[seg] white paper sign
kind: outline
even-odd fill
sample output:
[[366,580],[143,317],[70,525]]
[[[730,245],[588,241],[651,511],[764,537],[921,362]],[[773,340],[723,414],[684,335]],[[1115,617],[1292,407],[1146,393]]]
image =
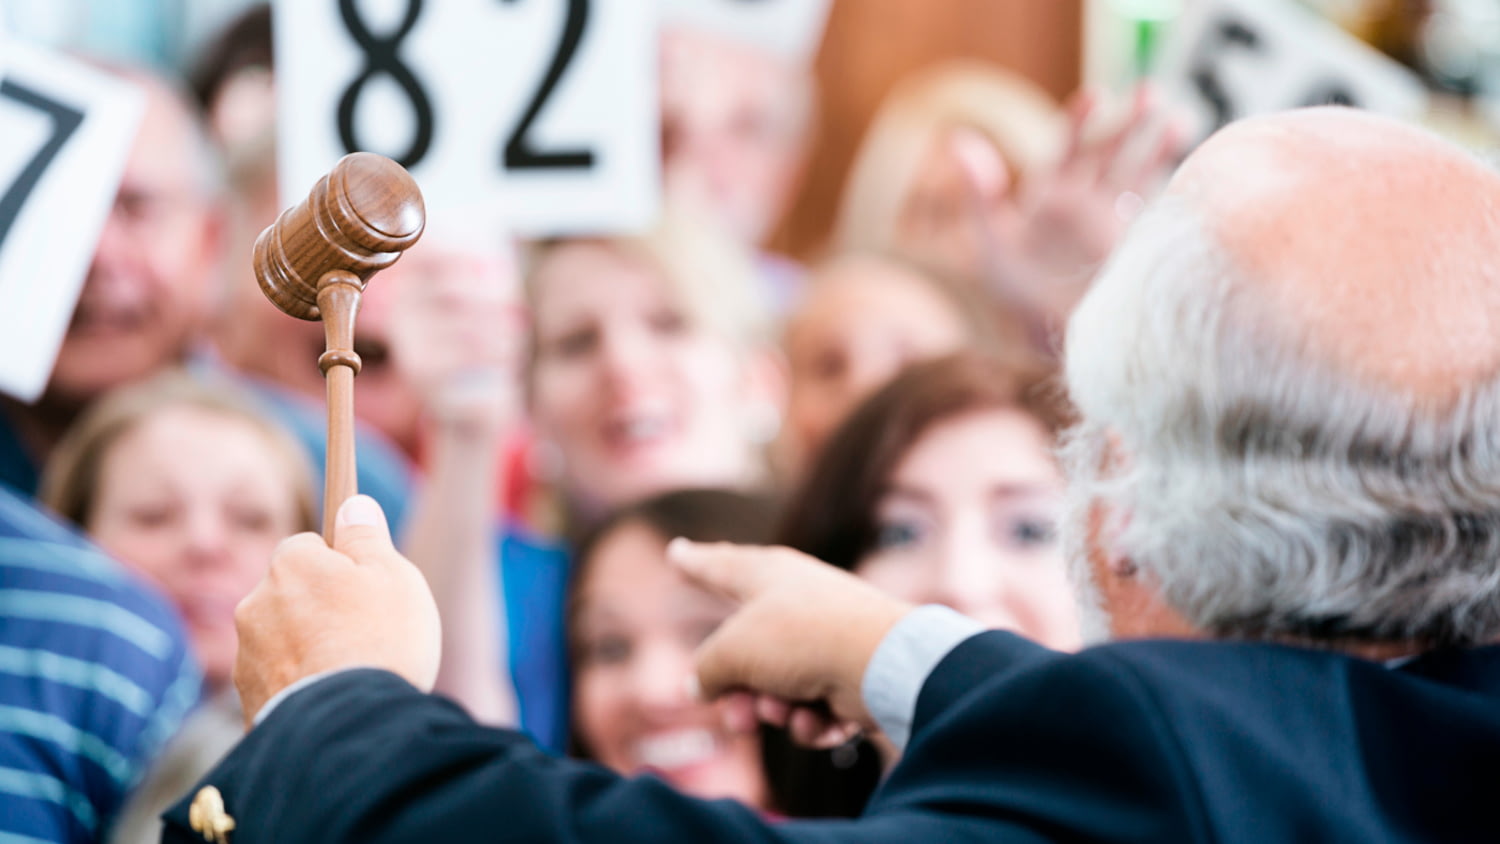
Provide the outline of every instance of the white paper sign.
[[274,7],[282,203],[300,202],[315,181],[348,151],[367,150],[384,154],[407,166],[422,187],[429,209],[503,206],[502,217],[517,234],[533,235],[636,230],[651,226],[657,214],[660,163],[655,8],[649,0],[278,0]]
[[1196,112],[1200,137],[1238,118],[1293,108],[1333,103],[1351,105],[1404,119],[1416,119],[1426,110],[1427,94],[1421,82],[1407,69],[1312,12],[1286,0],[1205,0],[1188,6],[1164,51],[1159,74],[1167,88]]
[[0,41],[4,76],[0,78],[0,390],[25,401],[33,401],[44,391],[105,220],[111,209],[144,105],[143,94],[134,86],[62,56],[14,41]]
[[706,29],[791,59],[809,62],[820,46],[832,0],[661,0],[662,24],[687,26]]

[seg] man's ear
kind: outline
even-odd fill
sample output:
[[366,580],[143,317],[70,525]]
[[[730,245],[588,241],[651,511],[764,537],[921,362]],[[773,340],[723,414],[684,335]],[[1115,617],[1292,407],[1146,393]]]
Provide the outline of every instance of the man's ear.
[[[1094,502],[1087,516],[1086,552],[1088,564],[1101,602],[1110,622],[1110,634],[1113,639],[1150,638],[1194,638],[1202,636],[1163,600],[1158,585],[1123,549],[1122,536],[1131,524],[1132,514],[1127,511],[1119,511],[1101,502]],[[1130,469],[1130,458],[1118,436],[1109,432],[1100,470],[1102,477],[1115,477]]]
[[1109,623],[1109,635],[1112,640],[1151,638],[1195,638],[1201,635],[1165,603],[1155,582],[1127,555],[1119,551],[1119,537],[1129,522],[1129,515],[1109,513],[1103,505],[1095,504],[1088,516],[1087,559],[1095,590]]
[[1102,535],[1100,552],[1103,558],[1102,564],[1113,578],[1124,580],[1135,579],[1139,573],[1139,568],[1129,557],[1119,550],[1119,538],[1128,526],[1129,518],[1128,513],[1113,519],[1106,519],[1099,528]]

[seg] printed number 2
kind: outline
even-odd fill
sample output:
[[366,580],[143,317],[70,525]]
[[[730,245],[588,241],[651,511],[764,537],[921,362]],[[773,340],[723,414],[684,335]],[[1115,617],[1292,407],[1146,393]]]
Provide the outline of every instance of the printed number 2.
[[0,96],[49,115],[52,123],[52,134],[32,156],[15,180],[0,196],[0,247],[4,243],[25,202],[36,187],[45,171],[83,121],[84,112],[52,99],[28,87],[10,80],[0,82]]
[[596,157],[591,149],[543,151],[538,149],[528,133],[555,89],[578,47],[586,28],[590,9],[590,0],[568,0],[567,12],[560,41],[540,85],[505,144],[502,158],[504,168],[512,170],[558,169],[592,169]]

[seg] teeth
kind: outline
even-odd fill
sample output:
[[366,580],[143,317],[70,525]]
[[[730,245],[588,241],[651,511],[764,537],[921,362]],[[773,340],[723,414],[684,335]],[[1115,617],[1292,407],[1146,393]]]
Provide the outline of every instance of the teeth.
[[665,770],[683,767],[699,762],[714,755],[718,743],[708,730],[694,729],[654,735],[641,740],[636,747],[636,755],[643,766]]
[[650,444],[669,436],[672,430],[673,413],[662,402],[637,402],[628,407],[621,407],[613,414],[606,430],[607,436],[617,443],[626,445]]

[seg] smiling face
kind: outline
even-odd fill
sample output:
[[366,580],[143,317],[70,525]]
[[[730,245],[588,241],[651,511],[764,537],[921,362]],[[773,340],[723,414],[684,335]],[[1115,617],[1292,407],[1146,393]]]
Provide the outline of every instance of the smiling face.
[[147,84],[147,106],[111,212],[106,221],[77,304],[55,364],[49,388],[51,398],[71,403],[87,401],[112,388],[148,376],[181,359],[207,317],[216,282],[222,224],[203,183],[201,158],[188,115],[159,84]]
[[532,375],[533,412],[540,432],[559,448],[565,468],[564,482],[575,499],[590,509],[606,509],[665,489],[690,486],[733,486],[746,482],[755,473],[755,458],[743,421],[747,380],[745,354],[696,320],[665,278],[644,260],[607,245],[582,241],[557,248],[534,271],[532,286],[536,344]]
[[666,540],[639,523],[626,522],[597,544],[578,589],[570,630],[574,660],[574,722],[580,738],[600,763],[624,775],[651,771],[687,794],[707,798],[729,797],[764,809],[768,793],[756,736],[726,732],[715,708],[690,696],[687,679],[694,673],[694,649],[730,614],[729,604],[691,585],[665,561]]
[[1049,451],[1050,442],[1039,422],[1015,408],[975,411],[946,420],[928,429],[902,457],[876,507],[877,546],[858,561],[855,572],[889,593],[912,602],[946,604],[989,626],[1015,630],[1053,648],[1070,649],[1079,645],[1077,609],[1057,535],[1064,481]]
[[236,605],[264,575],[276,544],[299,528],[296,491],[299,480],[283,456],[252,423],[218,412],[184,405],[157,411],[117,438],[103,457],[86,529],[103,548],[158,585],[179,608],[210,687],[228,685],[237,645],[233,616]]

